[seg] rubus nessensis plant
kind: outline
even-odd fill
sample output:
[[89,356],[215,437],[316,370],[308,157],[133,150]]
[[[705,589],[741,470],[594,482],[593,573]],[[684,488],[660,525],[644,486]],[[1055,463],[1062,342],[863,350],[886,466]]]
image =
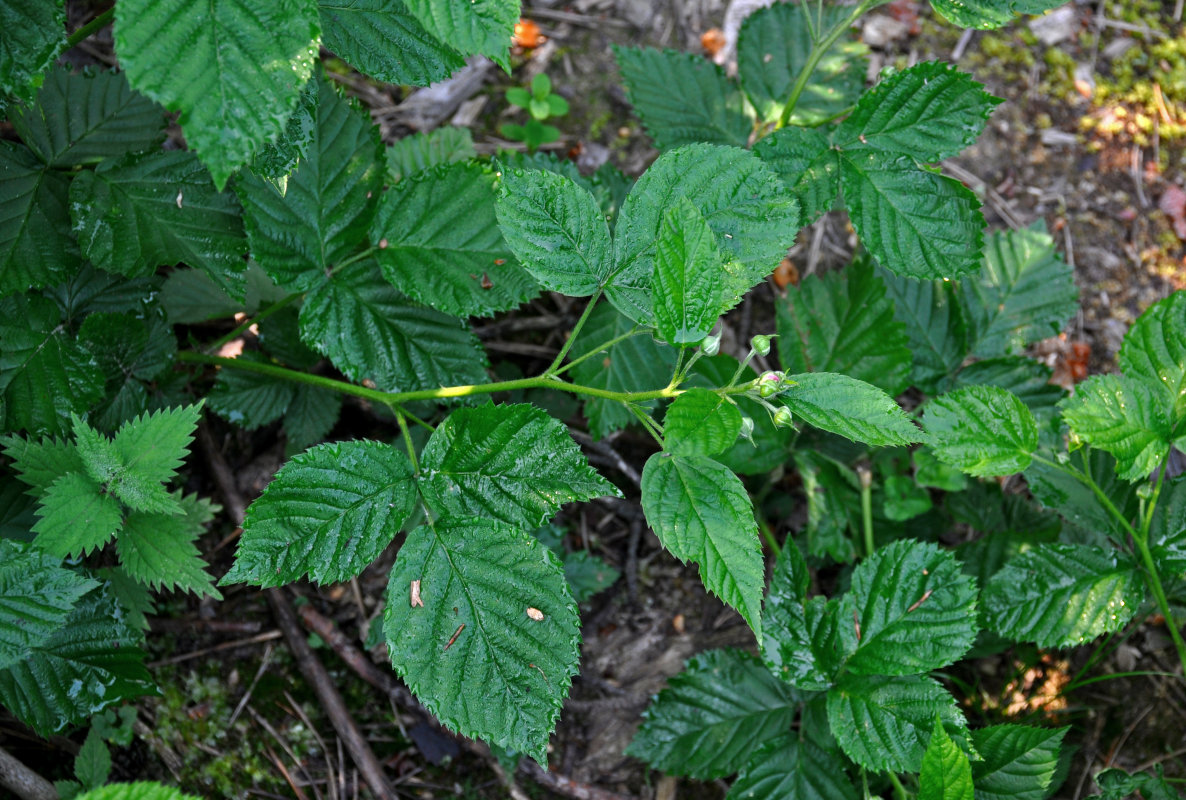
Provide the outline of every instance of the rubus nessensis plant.
[[[221,597],[194,544],[219,508],[177,487],[202,412],[249,429],[281,422],[291,456],[247,511],[234,564],[218,586],[348,582],[398,541],[381,629],[394,670],[447,728],[541,763],[580,660],[578,597],[614,574],[586,553],[563,556],[546,524],[565,504],[623,493],[590,465],[564,423],[585,426],[596,439],[634,425],[655,445],[641,472],[641,506],[660,543],[752,628],[758,655],[727,649],[698,654],[655,700],[628,752],[669,773],[707,779],[739,773],[729,797],[764,798],[1043,798],[1058,788],[1064,731],[1008,724],[971,729],[950,690],[934,676],[969,655],[1020,642],[1067,648],[1122,629],[1157,609],[1186,665],[1175,609],[1186,596],[1186,484],[1168,467],[1186,432],[1186,294],[1154,304],[1131,329],[1120,355],[1121,374],[1093,377],[1068,398],[1024,348],[1061,330],[1078,305],[1071,273],[1042,226],[986,235],[976,195],[937,166],[976,140],[997,101],[969,76],[934,61],[884,73],[871,89],[852,24],[883,1],[775,3],[749,17],[740,33],[737,82],[706,60],[670,51],[622,48],[616,53],[631,101],[661,154],[635,182],[608,166],[588,177],[550,155],[505,153],[479,160],[468,131],[447,128],[383,145],[366,112],[336,89],[317,64],[319,45],[378,81],[426,85],[482,53],[508,68],[507,43],[520,9],[513,0],[122,0],[67,38],[61,1],[0,0],[0,85],[16,140],[0,142],[0,527],[0,702],[43,736],[154,689],[141,646],[154,591]],[[845,270],[807,278],[777,302],[777,330],[753,337],[741,360],[722,351],[719,321],[777,267],[802,227],[836,207],[847,210],[863,249]],[[581,300],[565,344],[539,374],[492,381],[489,360],[467,320],[511,311],[546,291]],[[959,26],[993,27],[1061,0],[930,0],[935,10]],[[799,536],[780,541],[766,521],[776,473],[799,473],[808,519]],[[72,71],[54,59],[113,19],[118,71]],[[346,397],[364,405],[390,429],[380,440],[331,440]],[[553,392],[582,400],[581,419],[554,417],[530,401]],[[1165,785],[1160,776],[1112,773],[1101,791]],[[189,149],[164,149],[166,110],[175,111]],[[1028,495],[978,479],[1023,474]],[[250,331],[256,346],[234,357],[219,353]],[[821,581],[817,567],[846,564],[842,581]]]

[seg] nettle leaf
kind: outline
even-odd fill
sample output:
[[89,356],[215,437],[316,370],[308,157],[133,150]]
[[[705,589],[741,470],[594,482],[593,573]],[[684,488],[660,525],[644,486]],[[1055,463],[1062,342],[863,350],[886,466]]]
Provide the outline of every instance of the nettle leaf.
[[777,399],[797,417],[816,427],[849,439],[875,446],[896,446],[925,441],[926,436],[906,415],[890,396],[875,386],[845,375],[826,372],[814,372],[786,376],[788,387]]
[[71,72],[67,67],[57,67],[48,72],[33,104],[14,109],[10,121],[23,142],[47,164],[54,167],[74,166],[157,147],[164,141],[166,121],[163,108],[131,89],[123,73],[108,71]]
[[119,453],[124,468],[141,476],[147,482],[167,483],[173,479],[189,451],[200,416],[202,403],[188,406],[166,409],[143,415],[127,422],[117,431],[113,442],[115,450]]
[[740,775],[730,788],[725,800],[778,800],[782,798],[793,798],[797,800],[859,800],[860,794],[847,774],[847,763],[838,753],[822,748],[810,740],[794,734],[782,734],[761,746],[741,770]]
[[742,415],[735,404],[722,395],[705,389],[693,388],[678,396],[668,408],[664,420],[664,435],[668,451],[676,454],[714,456],[732,448],[736,441],[742,425]]
[[977,589],[974,579],[961,573],[959,563],[950,552],[943,551],[933,544],[908,539],[896,541],[879,549],[859,564],[853,572],[851,586],[842,603],[839,615],[839,635],[845,651],[851,653],[845,664],[850,673],[868,675],[902,675],[919,674],[944,667],[960,659],[971,646],[978,632],[976,621]]
[[78,248],[71,233],[68,206],[69,179],[65,175],[46,168],[31,151],[16,144],[5,142],[0,144],[0,297],[59,282],[81,265]]
[[125,700],[153,693],[154,686],[143,662],[145,655],[138,645],[141,637],[127,622],[123,611],[105,590],[96,590],[79,600],[64,624],[47,639],[27,652],[24,659],[0,671],[0,702],[43,738],[83,722],[96,713]]
[[842,271],[831,271],[822,276],[809,275],[796,287],[788,289],[786,302],[776,304],[779,360],[786,372],[823,372],[840,373],[874,385],[895,396],[909,386],[912,358],[904,324],[895,319],[895,307],[887,296],[884,283],[867,260],[858,260]]
[[980,265],[984,220],[977,197],[958,181],[918,167],[910,156],[888,157],[872,150],[854,150],[840,155],[840,175],[845,204],[862,243],[883,267],[904,276],[922,279],[953,278],[976,270]]
[[1067,647],[1081,644],[1124,627],[1132,617],[1142,600],[1144,588],[1134,563],[1118,551],[1082,545],[1042,544],[1027,551],[1011,561],[991,578],[982,593],[984,619],[993,630],[1014,640],[1035,642],[1041,647]]
[[386,148],[386,164],[388,177],[392,183],[439,165],[469,160],[477,156],[471,132],[468,128],[445,126],[431,131],[419,132],[399,139]]
[[73,226],[84,255],[101,269],[132,277],[154,274],[156,267],[181,263],[200,268],[235,294],[243,295],[242,278],[247,247],[239,204],[231,193],[215,191],[208,171],[192,152],[172,151],[135,155],[102,161],[95,171],[82,171],[71,184],[70,197]]
[[[121,432],[125,434],[123,446],[119,446],[75,415],[73,421],[77,448],[87,474],[101,489],[103,497],[109,494],[134,510],[155,513],[172,514],[181,513],[181,508],[161,484],[163,475],[171,478],[173,470],[160,470],[162,457],[171,461],[174,457],[172,453],[158,454],[131,427],[135,422],[126,423]],[[196,409],[187,420],[182,420],[180,425],[188,442],[196,423]],[[169,447],[169,435],[166,431],[169,419],[159,418],[166,426],[149,426],[164,437],[161,446]],[[147,447],[144,463],[149,469],[142,469],[138,462],[136,448]],[[186,454],[183,446],[177,460]]]
[[695,143],[705,143],[743,147],[747,145],[753,122],[741,91],[729,81],[722,68],[699,56],[687,53],[649,48],[631,48],[614,46],[614,53],[631,103],[657,149],[667,150]]
[[915,772],[919,771],[937,715],[946,731],[964,750],[970,750],[967,725],[951,694],[933,679],[923,676],[892,677],[850,674],[843,676],[827,695],[827,716],[832,730],[845,754],[866,769],[878,771]]
[[370,230],[370,239],[380,247],[377,258],[386,279],[410,298],[453,316],[488,315],[514,308],[539,293],[539,286],[514,258],[501,233],[495,213],[494,175],[488,168],[475,162],[442,165],[402,180],[383,195]]
[[66,41],[64,0],[44,0],[40,2],[27,2],[23,0],[1,0],[0,5],[0,97],[12,95],[22,99],[29,99],[42,75],[65,48]]
[[0,539],[0,670],[24,659],[30,650],[45,643],[65,623],[80,598],[100,585],[97,581],[62,567],[59,559],[22,544]]
[[601,496],[621,496],[617,489],[592,469],[562,423],[530,404],[503,404],[456,410],[435,429],[421,455],[419,486],[427,506],[444,517],[487,517],[528,530],[541,526],[566,502],[584,501]]
[[179,120],[189,145],[209,168],[217,188],[222,190],[231,174],[250,161],[263,145],[276,139],[296,105],[302,84],[311,76],[320,34],[316,0],[280,0],[265,4],[244,0],[229,0],[212,5],[196,5],[186,0],[131,0],[116,8],[114,35],[121,65],[132,87],[180,114]]
[[1155,394],[1158,403],[1173,426],[1177,426],[1186,415],[1186,292],[1180,291],[1149,307],[1133,325],[1125,336],[1117,361],[1127,378],[1140,381]]
[[546,765],[546,746],[579,665],[579,616],[559,562],[537,539],[493,520],[463,519],[417,528],[408,535],[391,572],[383,627],[392,663],[412,691],[442,723],[463,735],[482,738],[496,745],[526,754]]
[[407,8],[433,37],[441,42],[447,42],[462,53],[487,55],[509,73],[509,47],[514,25],[519,21],[520,0],[475,0],[459,4],[451,0],[402,0]]
[[701,578],[706,588],[740,613],[761,640],[761,601],[765,570],[752,503],[740,479],[726,467],[704,456],[687,456],[656,453],[645,464],[642,476],[642,505],[647,520],[666,549],[682,562],[695,561],[699,564]]
[[178,491],[175,495],[183,509],[183,515],[169,516],[134,511],[128,514],[116,542],[121,564],[128,575],[154,590],[189,591],[200,597],[204,595],[220,600],[222,595],[214,586],[214,579],[209,573],[194,541],[204,532],[204,525],[212,518],[211,504],[192,495],[184,498]]
[[1065,0],[931,0],[932,7],[950,22],[960,27],[986,29],[997,28],[1010,22],[1016,14],[1039,14],[1062,5]]
[[318,0],[324,45],[361,72],[386,83],[425,86],[448,77],[452,72],[466,65],[462,55],[433,35],[410,13],[403,0]]
[[354,441],[322,444],[292,458],[248,510],[233,569],[221,581],[222,586],[242,581],[265,587],[283,585],[307,576],[317,583],[334,583],[355,577],[384,551],[413,512],[417,496],[412,467],[402,452],[379,442]]
[[592,194],[571,178],[553,172],[538,170],[507,169],[502,174],[496,209],[499,226],[507,244],[528,271],[545,289],[574,296],[589,296],[604,285],[614,269],[613,248],[608,225]]
[[[851,11],[841,6],[826,5],[818,17],[807,4],[775,3],[746,17],[741,26],[738,41],[737,62],[742,86],[763,121],[770,123],[779,119],[796,80],[806,67],[814,46],[813,31],[827,31],[847,17]],[[849,36],[841,36],[820,58],[790,117],[790,124],[796,126],[814,126],[826,122],[854,104],[864,88],[867,66],[868,47]]]
[[782,680],[799,689],[811,691],[823,691],[830,687],[841,660],[838,638],[839,603],[818,597],[807,600],[806,595],[810,575],[798,547],[792,542],[787,542],[775,567],[764,605],[762,654],[767,667]]
[[1032,413],[1022,400],[1005,389],[986,385],[972,385],[948,393],[934,399],[926,406],[923,423],[935,455],[942,461],[971,475],[982,477],[1008,475],[1025,470],[1031,462],[1033,453],[1038,447],[1038,429]]
[[[209,409],[221,417],[248,430],[255,429],[271,423],[282,417],[295,398],[297,388],[294,383],[271,376],[237,369],[222,369],[218,374],[214,386],[208,395]],[[271,363],[261,353],[245,352],[238,359],[262,364]]]
[[937,720],[920,767],[918,800],[973,800],[974,794],[972,772],[968,757],[947,734],[941,723]]
[[981,357],[992,357],[1020,352],[1028,345],[1040,339],[1058,334],[1078,310],[1078,291],[1075,286],[1071,267],[1058,257],[1043,222],[1039,222],[1029,229],[994,233],[989,236],[984,249],[984,268],[976,275],[961,281],[960,292],[964,315],[968,323],[972,354]]
[[[610,391],[637,391],[644,388],[661,388],[669,381],[675,365],[676,355],[672,348],[657,343],[651,336],[644,333],[619,341],[598,355],[581,362],[572,368],[573,379],[584,385]],[[593,348],[631,332],[637,325],[607,302],[603,301],[591,312],[571,351],[582,355]],[[602,438],[635,422],[636,418],[620,402],[591,397],[585,400],[584,410],[592,436]],[[652,401],[641,405],[645,407],[655,406]]]
[[247,171],[236,182],[236,190],[243,205],[246,230],[252,256],[278,284],[289,291],[306,291],[318,285],[332,266],[346,257],[362,242],[376,209],[372,196],[379,191],[383,177],[381,165],[382,148],[377,130],[357,104],[341,96],[325,78],[316,77],[317,96],[314,137],[303,160],[288,177],[283,193],[274,183]]
[[24,430],[36,434],[60,434],[70,429],[70,413],[85,411],[101,399],[105,381],[93,356],[79,344],[62,323],[58,307],[50,299],[34,296],[18,296],[0,301],[0,395],[4,430]]
[[[770,413],[755,400],[744,396],[732,396],[739,411],[753,421],[752,441],[739,439],[723,453],[711,455],[739,475],[759,475],[775,469],[786,460],[789,445],[795,434],[793,428],[775,425]],[[731,356],[720,354],[712,357],[703,357],[696,361],[686,385],[713,389],[728,385],[735,373],[740,383],[747,383],[757,378],[757,373],[749,366],[742,367],[738,361]],[[660,376],[660,382],[634,385],[658,385],[669,376],[672,366],[668,365],[666,374]],[[665,431],[665,437],[669,447],[674,446],[670,431]],[[671,348],[662,348],[664,353],[672,353]]]
[[717,236],[717,243],[726,261],[725,308],[731,307],[746,291],[769,274],[783,258],[798,229],[799,211],[797,202],[788,196],[776,175],[748,150],[696,143],[665,153],[641,176],[623,204],[615,230],[615,274],[607,288],[607,297],[626,315],[639,322],[649,321],[652,305],[650,290],[657,241],[664,213],[682,196],[691,201]]
[[886,77],[862,96],[855,109],[836,130],[836,142],[846,149],[868,148],[886,153],[906,155],[924,162],[937,162],[955,155],[976,141],[993,109],[1002,101],[986,93],[983,86],[948,63],[935,61],[920,63]]
[[1069,728],[1052,729],[1006,724],[979,729],[972,732],[972,740],[981,758],[972,765],[972,775],[977,800],[1043,800],[1055,787],[1051,784],[1058,768],[1061,743]]
[[85,788],[91,788],[101,786],[107,782],[112,766],[111,755],[100,733],[96,728],[92,727],[88,732],[74,763],[74,774]]
[[753,751],[772,738],[789,729],[801,697],[786,684],[778,680],[753,656],[738,650],[727,649],[706,651],[689,659],[684,670],[670,679],[667,688],[660,692],[644,714],[644,722],[625,752],[668,774],[708,780],[731,774],[745,765]]
[[457,319],[406,300],[384,279],[375,261],[363,260],[339,271],[308,293],[300,313],[301,336],[307,344],[330,359],[345,375],[357,382],[371,379],[380,391],[406,391],[486,382],[486,357],[478,341],[467,325]]
[[74,444],[66,440],[55,438],[44,438],[38,441],[11,435],[0,439],[4,455],[12,460],[12,468],[20,479],[30,487],[27,494],[40,498],[58,477],[68,472],[82,472],[85,468]]
[[653,315],[658,332],[668,342],[679,347],[698,344],[711,332],[721,310],[722,280],[722,256],[715,243],[715,235],[695,206],[685,197],[681,197],[663,214],[656,242],[652,286]]
[[815,129],[791,126],[777,130],[757,142],[752,151],[777,174],[802,207],[802,224],[808,224],[833,207],[840,192],[839,154],[824,134]]
[[958,371],[968,352],[967,328],[960,303],[952,283],[944,280],[919,280],[902,276],[878,266],[877,271],[885,286],[885,294],[893,309],[895,319],[904,325],[912,360],[910,383],[931,395],[950,389],[950,376]]
[[1141,479],[1157,471],[1170,451],[1171,424],[1162,405],[1147,385],[1125,376],[1110,374],[1091,377],[1077,386],[1075,394],[1062,402],[1063,417],[1072,434],[1095,448],[1109,452],[1117,459],[1118,475],[1123,479],[1133,481]]
[[134,783],[116,783],[92,790],[75,797],[74,800],[199,800],[195,796],[183,793],[177,789],[153,782],[138,782]]

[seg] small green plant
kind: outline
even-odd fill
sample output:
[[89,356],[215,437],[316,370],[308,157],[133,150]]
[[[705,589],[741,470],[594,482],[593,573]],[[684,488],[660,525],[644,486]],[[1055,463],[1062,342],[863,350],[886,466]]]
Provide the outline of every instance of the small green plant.
[[527,111],[530,117],[525,124],[507,123],[500,126],[500,132],[508,139],[525,143],[529,153],[534,153],[541,145],[558,141],[561,133],[556,127],[544,123],[549,118],[566,116],[570,108],[566,100],[558,94],[553,94],[551,81],[547,74],[540,72],[531,80],[530,90],[519,87],[510,87],[506,93],[506,99],[509,104]]

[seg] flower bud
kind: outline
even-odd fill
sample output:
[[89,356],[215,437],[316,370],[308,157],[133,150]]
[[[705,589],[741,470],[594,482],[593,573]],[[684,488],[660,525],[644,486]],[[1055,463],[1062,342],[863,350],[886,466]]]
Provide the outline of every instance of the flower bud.
[[779,408],[774,415],[773,421],[776,426],[783,427],[788,427],[792,425],[793,421],[793,415],[789,408],[784,406]]
[[752,418],[748,416],[743,416],[742,419],[739,437],[748,441],[753,445],[753,440],[754,422]]
[[701,344],[701,350],[705,356],[713,357],[719,353],[722,337],[720,333],[714,336],[711,335],[705,338]]
[[755,335],[751,340],[751,348],[759,355],[763,357],[768,356],[771,350],[771,337],[764,335]]
[[768,398],[778,393],[782,388],[782,381],[784,376],[781,372],[773,371],[764,372],[759,378],[758,385],[759,396],[763,398]]

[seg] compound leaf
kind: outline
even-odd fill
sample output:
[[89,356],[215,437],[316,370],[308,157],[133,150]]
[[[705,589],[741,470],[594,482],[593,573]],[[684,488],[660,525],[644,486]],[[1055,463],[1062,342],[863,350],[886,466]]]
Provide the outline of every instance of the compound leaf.
[[987,385],[970,385],[935,398],[926,407],[923,424],[936,457],[941,461],[974,476],[997,476],[1013,474],[1027,468],[1038,445],[1038,429],[1032,413],[1022,400],[1004,388]]
[[0,297],[52,284],[65,279],[80,266],[80,257],[77,245],[71,233],[68,205],[69,179],[60,173],[47,169],[28,149],[3,141],[0,145]]
[[685,197],[681,197],[663,214],[656,242],[651,292],[656,329],[664,339],[673,345],[686,346],[698,344],[712,329],[721,310],[722,256],[715,243],[715,235],[695,206]]
[[801,206],[803,224],[811,223],[821,214],[832,208],[840,192],[839,155],[823,133],[815,129],[790,126],[780,129],[761,139],[754,145],[753,152],[777,174]]
[[736,405],[720,394],[701,388],[693,388],[678,396],[668,408],[664,420],[664,435],[668,451],[679,454],[714,456],[731,448],[736,441],[742,425],[742,416]]
[[741,770],[739,777],[730,788],[725,800],[780,800],[786,798],[797,800],[859,800],[860,795],[847,773],[847,763],[837,752],[822,748],[810,740],[797,735],[783,734],[761,745]]
[[977,139],[994,107],[1001,101],[984,91],[983,86],[948,63],[936,61],[920,63],[886,77],[862,96],[855,109],[841,124],[836,133],[836,142],[846,149],[869,148],[880,152],[910,156],[922,162],[937,162],[955,155]]
[[62,626],[81,597],[97,587],[98,582],[61,566],[60,560],[31,547],[6,540],[0,540],[0,658],[0,670],[22,660],[32,648],[42,645]]
[[386,148],[386,164],[388,177],[393,184],[404,178],[439,165],[472,159],[477,156],[471,132],[468,128],[446,126],[430,131],[417,133],[401,138]]
[[436,428],[422,452],[419,484],[426,503],[436,514],[448,517],[479,517],[493,519],[528,531],[542,525],[566,502],[582,501],[605,495],[620,496],[620,492],[592,469],[561,423],[540,409],[528,404],[503,404],[456,410]]
[[226,0],[212,4],[195,4],[186,0],[129,0],[116,8],[114,35],[120,62],[132,87],[180,114],[179,120],[189,144],[210,170],[215,184],[221,191],[230,176],[282,132],[297,103],[302,86],[309,77],[318,51],[319,26],[317,0],[277,0],[268,4],[244,0]]
[[1077,386],[1075,394],[1062,402],[1063,418],[1074,435],[1096,448],[1110,453],[1116,458],[1119,478],[1132,481],[1141,479],[1157,471],[1170,450],[1171,426],[1164,407],[1147,384],[1119,375],[1110,374],[1091,377]]
[[932,395],[950,388],[951,376],[958,371],[968,352],[968,336],[961,306],[952,282],[940,280],[919,280],[902,276],[878,266],[877,271],[884,284],[886,297],[892,306],[895,319],[904,325],[912,360],[910,383]]
[[248,510],[233,569],[220,581],[224,585],[241,581],[266,587],[283,585],[307,576],[317,583],[340,582],[356,576],[383,552],[414,510],[417,494],[411,466],[402,452],[379,442],[353,441],[319,445],[291,459]]
[[494,174],[476,161],[441,165],[402,180],[383,195],[369,234],[372,242],[379,244],[377,258],[386,280],[412,299],[453,316],[487,316],[513,308],[538,294],[539,286],[515,260],[499,228],[495,212]]
[[515,24],[519,21],[520,0],[474,0],[458,3],[453,0],[403,0],[406,7],[432,36],[440,42],[447,42],[462,53],[486,55],[509,72],[509,46]]
[[657,149],[667,150],[695,143],[704,143],[746,147],[753,124],[742,94],[726,77],[723,69],[701,57],[688,53],[648,48],[614,47],[614,53],[630,100]]
[[508,169],[503,172],[496,208],[498,223],[506,242],[528,272],[546,289],[574,296],[589,296],[604,285],[613,269],[613,247],[607,222],[591,193],[569,177],[554,172],[539,170]]
[[538,763],[546,763],[546,746],[579,663],[579,616],[559,562],[539,541],[522,532],[492,520],[464,519],[414,529],[400,550],[390,578],[383,628],[393,666],[424,705],[450,729],[532,756]]
[[403,0],[318,0],[324,45],[362,73],[387,83],[424,86],[447,78],[451,73],[465,65],[462,55],[428,32],[415,16],[410,13]]
[[849,439],[875,446],[895,446],[924,441],[925,435],[905,414],[892,397],[877,387],[846,375],[826,372],[813,372],[787,376],[788,389],[779,396],[779,401],[795,415],[811,425]]
[[65,48],[66,41],[64,0],[46,0],[30,2],[26,0],[0,0],[0,98],[12,95],[22,99],[29,99],[42,75]]
[[979,267],[984,223],[979,201],[971,191],[955,180],[918,167],[915,161],[907,156],[890,157],[870,150],[854,150],[840,155],[840,175],[845,204],[862,243],[883,267],[903,276],[922,279],[950,278],[974,271]]
[[299,385],[285,412],[284,425],[289,449],[303,449],[319,442],[327,436],[339,419],[342,406],[342,395],[335,392],[307,385]]
[[981,757],[971,768],[976,800],[1042,800],[1055,788],[1051,784],[1059,765],[1060,745],[1069,728],[1050,729],[1008,724],[979,729],[971,733],[972,742]]
[[123,526],[123,516],[119,502],[111,495],[103,491],[99,483],[83,473],[67,473],[56,480],[43,495],[37,513],[39,518],[33,530],[37,535],[36,542],[38,547],[59,558],[82,555],[102,546]]
[[918,800],[974,800],[972,770],[967,756],[948,735],[940,722],[936,721],[920,768]]
[[956,26],[967,28],[990,29],[1002,26],[1011,21],[1015,14],[1038,14],[1063,5],[1063,0],[931,0],[932,7],[944,17]]
[[693,560],[699,564],[701,578],[707,589],[740,613],[761,640],[761,600],[765,571],[751,500],[739,478],[723,465],[704,456],[687,456],[656,453],[645,464],[641,482],[643,508],[647,520],[666,549],[682,562]]
[[625,752],[670,775],[681,775],[708,780],[733,773],[745,765],[753,751],[775,736],[789,729],[801,697],[786,684],[778,680],[753,656],[738,650],[726,649],[703,652],[689,659],[684,670],[670,679],[667,688],[660,692],[644,714],[644,722]]
[[[269,424],[282,417],[296,396],[296,384],[272,376],[233,368],[221,370],[208,397],[210,410],[232,423],[250,430]],[[237,357],[243,361],[265,364],[270,362],[260,353],[246,352]]]
[[1186,415],[1186,292],[1176,292],[1170,297],[1150,306],[1133,325],[1126,335],[1117,360],[1127,378],[1140,381],[1155,394],[1158,403],[1173,426],[1177,426]]

